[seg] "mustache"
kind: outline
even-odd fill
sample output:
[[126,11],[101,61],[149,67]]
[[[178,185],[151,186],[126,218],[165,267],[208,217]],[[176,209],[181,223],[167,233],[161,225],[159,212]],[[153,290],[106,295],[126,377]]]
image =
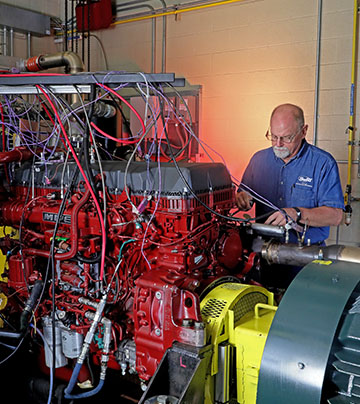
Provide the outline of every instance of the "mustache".
[[287,147],[283,146],[277,147],[279,146],[273,146],[273,150],[275,155],[279,158],[285,158],[289,156],[290,152],[290,151]]

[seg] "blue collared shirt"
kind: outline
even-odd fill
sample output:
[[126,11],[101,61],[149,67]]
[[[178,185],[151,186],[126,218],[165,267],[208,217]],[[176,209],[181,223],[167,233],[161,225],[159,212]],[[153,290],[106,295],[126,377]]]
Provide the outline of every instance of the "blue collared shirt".
[[[271,202],[279,208],[296,207],[312,208],[322,206],[344,209],[344,200],[336,161],[329,153],[304,141],[300,150],[291,160],[286,163],[280,158],[276,157],[271,147],[257,152],[251,159],[243,175],[242,183],[246,185]],[[311,244],[320,243],[327,239],[329,235],[329,227],[309,227],[305,236],[305,241],[310,240]],[[256,216],[260,216],[273,210],[257,201],[256,206]],[[290,242],[297,242],[296,233],[290,230]]]

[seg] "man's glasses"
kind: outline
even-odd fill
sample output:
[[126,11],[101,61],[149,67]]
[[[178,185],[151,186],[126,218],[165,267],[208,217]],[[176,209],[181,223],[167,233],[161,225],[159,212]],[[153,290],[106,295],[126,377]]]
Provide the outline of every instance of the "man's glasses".
[[294,138],[304,129],[304,125],[298,132],[294,134],[281,137],[280,136],[276,136],[272,134],[270,129],[266,132],[265,137],[269,140],[275,143],[279,140],[284,143],[289,143],[293,142]]

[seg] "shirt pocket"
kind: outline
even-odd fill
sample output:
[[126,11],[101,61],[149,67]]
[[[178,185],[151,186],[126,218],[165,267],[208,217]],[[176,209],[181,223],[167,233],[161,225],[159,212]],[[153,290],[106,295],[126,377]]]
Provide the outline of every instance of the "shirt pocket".
[[291,194],[292,206],[298,206],[307,208],[311,208],[316,207],[315,196],[315,194],[312,187],[310,187],[294,184],[292,188]]

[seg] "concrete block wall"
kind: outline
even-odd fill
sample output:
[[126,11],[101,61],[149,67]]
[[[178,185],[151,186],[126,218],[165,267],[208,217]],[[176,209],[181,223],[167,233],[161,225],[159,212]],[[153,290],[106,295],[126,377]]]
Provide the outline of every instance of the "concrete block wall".
[[[167,37],[166,70],[185,77],[192,84],[202,84],[201,138],[223,156],[232,174],[239,180],[252,154],[259,149],[270,146],[264,137],[269,124],[269,117],[273,108],[280,103],[289,102],[302,106],[309,126],[308,141],[313,142],[317,31],[318,23],[318,2],[313,0],[245,0],[233,4],[214,7],[167,17]],[[331,152],[337,160],[344,161],[347,157],[347,137],[345,131],[349,123],[349,110],[353,15],[353,0],[327,0],[323,2],[319,107],[318,118],[317,145]],[[106,30],[94,32],[105,48],[110,70],[144,71],[151,72],[151,40],[152,24],[150,20],[114,25]],[[352,224],[332,230],[329,243],[337,241],[345,244],[360,245],[360,210],[358,202],[354,202]],[[91,70],[105,70],[104,58],[98,41],[92,40]],[[161,72],[161,44],[162,18],[156,18],[156,72]],[[352,176],[353,196],[360,196],[358,166],[354,164]],[[343,189],[346,183],[346,164],[339,162]],[[355,146],[353,158],[358,159],[359,147]],[[357,121],[360,106],[356,106]],[[356,129],[356,141],[360,137]]]

